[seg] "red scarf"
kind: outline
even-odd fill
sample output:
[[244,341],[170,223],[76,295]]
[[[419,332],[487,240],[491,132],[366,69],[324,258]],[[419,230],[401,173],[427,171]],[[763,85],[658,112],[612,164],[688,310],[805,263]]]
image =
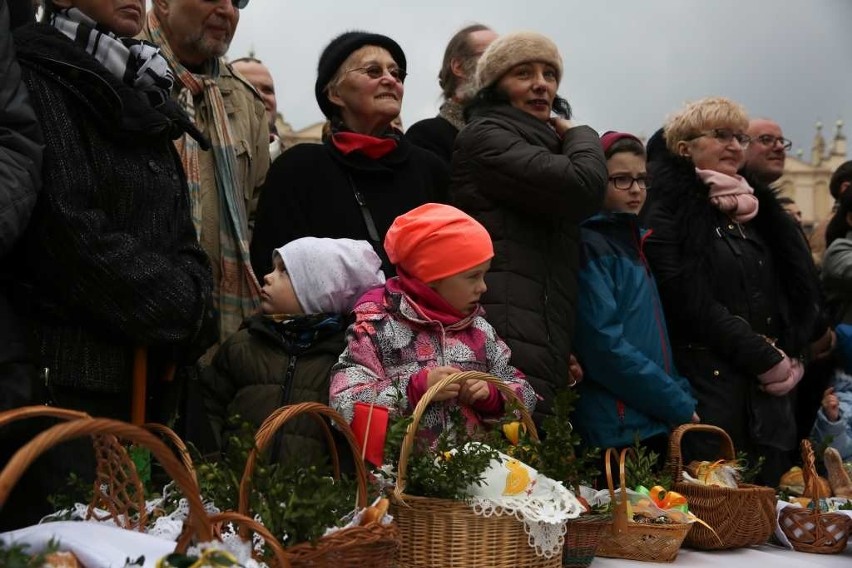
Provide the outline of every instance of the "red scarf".
[[424,318],[433,321],[437,321],[444,325],[450,325],[455,324],[469,316],[462,313],[451,305],[433,289],[421,281],[404,273],[401,269],[397,267],[398,276],[387,281],[386,287],[390,292],[404,293],[412,302],[414,309]]
[[381,138],[358,133],[342,131],[333,133],[331,140],[335,147],[345,155],[358,151],[372,159],[378,159],[388,154],[397,148],[397,141],[392,138]]

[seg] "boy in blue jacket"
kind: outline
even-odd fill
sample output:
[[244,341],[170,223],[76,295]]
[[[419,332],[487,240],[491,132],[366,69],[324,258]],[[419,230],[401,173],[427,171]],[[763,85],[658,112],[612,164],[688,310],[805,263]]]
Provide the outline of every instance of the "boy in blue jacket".
[[580,396],[574,417],[574,424],[586,445],[604,448],[632,446],[637,435],[643,446],[657,453],[662,461],[667,453],[668,436],[672,428],[683,423],[699,421],[688,381],[675,371],[663,312],[656,285],[642,249],[644,239],[649,233],[638,228],[637,216],[647,196],[648,180],[644,147],[637,137],[627,133],[607,132],[601,138],[607,162],[609,176],[602,212],[585,221],[581,227],[581,241],[578,308],[574,349],[586,375],[578,387]]

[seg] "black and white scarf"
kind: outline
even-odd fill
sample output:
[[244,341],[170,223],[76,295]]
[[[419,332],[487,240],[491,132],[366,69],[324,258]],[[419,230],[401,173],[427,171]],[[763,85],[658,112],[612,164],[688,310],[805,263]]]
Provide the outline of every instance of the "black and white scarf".
[[147,95],[151,104],[156,108],[168,99],[175,79],[166,59],[160,54],[159,47],[146,41],[129,38],[119,38],[76,8],[69,8],[55,11],[51,17],[50,24],[88,52],[115,76],[125,84],[143,92]]

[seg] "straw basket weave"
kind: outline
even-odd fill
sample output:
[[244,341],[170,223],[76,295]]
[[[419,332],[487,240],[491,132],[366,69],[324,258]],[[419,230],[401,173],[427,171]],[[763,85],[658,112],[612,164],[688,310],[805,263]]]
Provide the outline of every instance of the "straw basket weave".
[[583,515],[579,517],[568,521],[563,550],[562,563],[562,568],[585,568],[591,564],[596,554],[601,535],[610,527],[612,520],[609,515]]
[[[321,538],[315,544],[301,543],[288,547],[285,551],[290,566],[318,568],[383,568],[392,566],[398,545],[396,524],[383,525],[378,522],[373,522],[366,525],[343,529]],[[324,405],[317,403],[303,403],[278,409],[265,420],[256,434],[256,447],[250,452],[240,486],[238,512],[250,517],[249,504],[252,476],[256,463],[279,429],[290,420],[303,415],[313,418],[321,427],[330,451],[334,475],[337,480],[340,475],[339,458],[334,438],[324,417],[334,421],[346,439],[355,458],[356,476],[358,486],[357,507],[362,508],[367,507],[367,473],[363,460],[358,459],[359,454],[356,440],[346,421],[339,413]]]
[[616,500],[611,468],[611,462],[617,452],[614,448],[608,448],[606,454],[606,476],[611,499],[614,505],[612,526],[601,535],[596,556],[655,562],[673,562],[676,558],[683,541],[692,525],[679,523],[667,524],[651,524],[637,523],[628,518],[625,464],[626,455],[634,450],[627,448],[622,450],[619,457],[619,479],[621,487],[620,499]]
[[781,529],[795,550],[802,552],[824,554],[836,554],[845,550],[852,526],[852,521],[845,515],[838,513],[824,513],[820,511],[819,500],[827,495],[820,495],[820,485],[817,481],[814,453],[810,441],[806,439],[801,442],[803,461],[803,473],[805,496],[811,498],[814,509],[790,506],[783,508],[778,516]]
[[730,549],[766,543],[774,531],[776,519],[776,495],[772,488],[742,483],[736,488],[715,487],[683,482],[683,462],[681,450],[681,440],[683,435],[689,432],[706,432],[717,435],[722,439],[721,456],[716,457],[734,461],[736,455],[732,440],[724,430],[713,425],[687,424],[676,428],[670,437],[668,463],[674,482],[672,489],[686,496],[690,511],[713,528],[714,532],[697,522],[686,538],[685,546],[707,550]]
[[[397,486],[392,499],[392,512],[399,526],[401,539],[398,563],[399,568],[557,568],[561,566],[561,557],[557,555],[549,559],[536,555],[522,522],[510,515],[485,517],[476,514],[467,502],[410,495],[404,493],[408,461],[416,437],[420,419],[435,395],[448,385],[469,380],[483,380],[495,385],[508,399],[517,399],[513,391],[500,380],[488,374],[477,372],[462,372],[450,375],[437,383],[426,392],[415,408],[412,422],[408,427],[399,458]],[[521,406],[521,419],[531,437],[537,439],[537,432],[528,412]]]

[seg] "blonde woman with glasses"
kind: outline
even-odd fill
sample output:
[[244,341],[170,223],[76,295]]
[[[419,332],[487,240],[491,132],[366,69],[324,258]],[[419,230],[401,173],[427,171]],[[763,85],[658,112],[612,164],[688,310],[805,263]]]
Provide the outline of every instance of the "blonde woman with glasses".
[[[745,149],[751,141],[746,132],[749,122],[744,107],[726,98],[706,98],[686,105],[669,118],[663,130],[668,151],[655,167],[653,185],[654,199],[645,221],[652,232],[644,248],[657,279],[672,342],[676,368],[690,380],[702,422],[721,427],[731,435],[736,448],[747,451],[752,462],[763,456],[762,482],[773,487],[792,463],[790,451],[797,447],[794,402],[795,389],[803,374],[803,359],[816,328],[818,294],[808,250],[795,225],[767,186],[751,184],[737,173],[745,161]],[[714,459],[720,456],[717,438],[690,435],[684,439],[684,459]]]

